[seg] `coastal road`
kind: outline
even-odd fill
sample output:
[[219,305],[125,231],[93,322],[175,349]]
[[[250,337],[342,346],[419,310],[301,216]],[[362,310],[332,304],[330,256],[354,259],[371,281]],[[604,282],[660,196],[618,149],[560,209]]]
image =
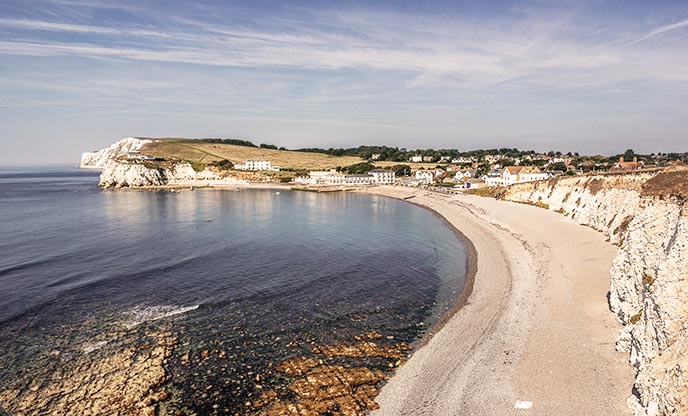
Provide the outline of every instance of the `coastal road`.
[[629,415],[626,400],[631,394],[634,372],[625,354],[615,352],[614,343],[619,327],[607,305],[606,296],[609,286],[609,271],[617,249],[607,242],[602,234],[574,223],[562,215],[536,207],[467,195],[448,195],[403,187],[376,187],[367,192],[403,199],[431,209],[443,217],[471,241],[477,255],[474,259],[476,268],[472,291],[466,301],[427,344],[415,352],[382,389],[377,401],[382,407],[373,415]]

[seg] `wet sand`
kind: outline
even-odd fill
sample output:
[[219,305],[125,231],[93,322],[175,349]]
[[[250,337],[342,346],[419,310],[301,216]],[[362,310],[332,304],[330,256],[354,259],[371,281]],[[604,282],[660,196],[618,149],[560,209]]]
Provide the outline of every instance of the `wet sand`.
[[377,187],[362,191],[402,199],[436,211],[473,243],[477,256],[477,268],[472,290],[465,302],[437,333],[403,365],[382,389],[378,401],[382,408],[373,415],[628,415],[626,400],[631,393],[634,372],[625,355],[615,351],[614,344],[619,327],[608,307],[606,297],[609,286],[609,272],[616,250],[599,232],[576,224],[559,214],[536,207],[465,195],[445,195],[411,188],[395,187]]

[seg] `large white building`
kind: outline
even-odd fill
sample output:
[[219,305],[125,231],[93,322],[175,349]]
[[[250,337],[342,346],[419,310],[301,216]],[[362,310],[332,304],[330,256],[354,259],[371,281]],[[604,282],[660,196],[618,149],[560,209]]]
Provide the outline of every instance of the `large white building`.
[[374,179],[374,183],[379,184],[393,184],[395,181],[395,172],[390,170],[380,169],[375,169],[367,172],[372,175]]
[[247,160],[242,164],[238,164],[233,167],[238,170],[261,171],[269,171],[271,170],[278,171],[281,169],[277,166],[273,166],[269,160]]
[[549,178],[549,173],[541,172],[539,168],[535,166],[508,166],[503,169],[502,178],[505,185],[510,185],[516,183],[528,182],[532,181],[543,180]]
[[333,169],[328,171],[310,171],[308,177],[296,177],[295,182],[303,183],[311,185],[368,185],[387,184],[394,183],[394,172],[381,169],[376,169],[364,174],[345,174],[337,172]]
[[503,168],[500,176],[496,177],[493,172],[482,177],[489,186],[506,186],[518,183],[528,182],[548,179],[551,175],[549,173],[543,172],[537,167],[533,166],[508,166]]

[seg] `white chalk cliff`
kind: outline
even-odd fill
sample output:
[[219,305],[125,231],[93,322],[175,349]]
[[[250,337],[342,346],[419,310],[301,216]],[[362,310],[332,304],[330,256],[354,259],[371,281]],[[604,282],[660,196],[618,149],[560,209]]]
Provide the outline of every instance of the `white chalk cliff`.
[[562,213],[577,222],[605,233],[611,242],[621,247],[611,269],[610,306],[623,327],[617,340],[617,350],[630,353],[630,363],[638,370],[633,393],[629,399],[629,405],[636,416],[675,415],[688,414],[688,210],[685,206],[686,191],[688,187],[688,169],[662,172],[646,172],[575,177],[567,177],[555,180],[513,185],[506,190],[503,199],[534,204]]
[[145,163],[136,161],[124,161],[109,159],[103,167],[100,178],[99,186],[105,188],[146,187],[157,187],[194,186],[198,187],[205,186],[248,184],[248,180],[220,174],[219,172],[207,169],[198,172],[193,169],[189,162],[179,162],[164,164]]
[[129,152],[138,151],[146,144],[154,142],[152,140],[129,137],[119,141],[104,149],[92,152],[84,152],[82,155],[80,165],[81,168],[87,168],[102,169],[109,160],[127,155]]

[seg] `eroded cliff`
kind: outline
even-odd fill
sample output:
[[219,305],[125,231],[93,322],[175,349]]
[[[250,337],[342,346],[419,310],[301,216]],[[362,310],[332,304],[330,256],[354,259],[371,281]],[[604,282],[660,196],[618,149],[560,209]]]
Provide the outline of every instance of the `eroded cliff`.
[[99,186],[105,188],[153,188],[176,187],[199,187],[228,186],[260,182],[269,182],[273,179],[257,172],[245,172],[222,170],[212,167],[205,167],[199,171],[194,170],[190,163],[181,161],[158,162],[140,161],[134,161],[111,159],[103,166],[100,178]]
[[665,170],[559,178],[548,181],[519,184],[508,187],[501,197],[506,200],[533,204],[559,212],[579,223],[603,232],[611,242],[621,247],[612,267],[609,304],[623,326],[617,341],[617,350],[630,353],[630,361],[637,371],[633,395],[629,399],[629,405],[637,416],[688,414],[688,252],[688,211],[685,207],[685,200],[688,195],[688,169]]
[[93,168],[98,169],[103,168],[108,161],[120,157],[125,156],[130,152],[138,151],[145,145],[153,142],[153,140],[128,137],[117,142],[106,148],[92,152],[84,152],[81,157],[80,166],[82,168]]

